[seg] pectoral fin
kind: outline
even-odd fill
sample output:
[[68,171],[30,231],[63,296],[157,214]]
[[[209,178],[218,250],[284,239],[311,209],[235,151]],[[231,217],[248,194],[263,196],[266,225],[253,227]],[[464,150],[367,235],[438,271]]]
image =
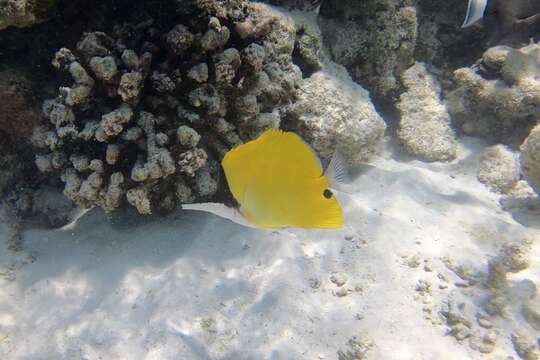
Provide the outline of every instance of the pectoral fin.
[[324,175],[327,179],[330,184],[331,189],[334,190],[350,194],[354,192],[354,190],[351,184],[352,182],[348,170],[346,162],[342,154],[336,149],[324,173]]

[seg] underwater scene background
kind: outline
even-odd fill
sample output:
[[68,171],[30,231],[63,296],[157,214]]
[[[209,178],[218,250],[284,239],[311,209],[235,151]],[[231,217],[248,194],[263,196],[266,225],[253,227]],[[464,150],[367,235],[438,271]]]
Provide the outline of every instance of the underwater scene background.
[[498,359],[540,359],[540,90],[540,2],[521,0],[147,0],[66,1],[62,0],[0,0],[0,359]]

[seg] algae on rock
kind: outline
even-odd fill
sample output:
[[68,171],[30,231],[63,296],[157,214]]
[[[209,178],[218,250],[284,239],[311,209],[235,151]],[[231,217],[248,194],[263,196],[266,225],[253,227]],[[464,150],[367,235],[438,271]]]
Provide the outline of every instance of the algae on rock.
[[289,108],[288,113],[291,123],[320,154],[324,158],[330,158],[337,147],[341,151],[350,164],[357,164],[366,160],[377,150],[385,131],[386,125],[373,106],[368,92],[350,79],[345,69],[338,65],[333,70],[328,67],[303,80],[296,94],[297,102]]
[[457,141],[451,125],[451,119],[446,107],[441,100],[441,87],[435,77],[427,71],[425,64],[417,63],[400,75],[406,91],[401,95],[397,107],[401,114],[397,136],[406,150],[411,154],[417,156],[424,161],[451,161],[457,156]]

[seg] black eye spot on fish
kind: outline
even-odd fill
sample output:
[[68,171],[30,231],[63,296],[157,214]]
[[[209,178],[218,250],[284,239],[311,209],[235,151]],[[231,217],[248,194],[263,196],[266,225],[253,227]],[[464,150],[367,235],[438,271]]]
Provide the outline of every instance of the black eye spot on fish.
[[327,199],[330,199],[333,195],[333,194],[329,189],[325,189],[323,192],[323,196]]

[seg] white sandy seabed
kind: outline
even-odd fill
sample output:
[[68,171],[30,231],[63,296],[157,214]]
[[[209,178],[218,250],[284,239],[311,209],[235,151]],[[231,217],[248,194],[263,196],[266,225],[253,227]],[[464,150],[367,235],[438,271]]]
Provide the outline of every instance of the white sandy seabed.
[[[361,359],[364,351],[366,359],[504,359],[509,355],[517,358],[510,340],[511,327],[529,326],[521,319],[494,320],[498,334],[496,350],[486,356],[447,334],[448,328],[435,311],[427,321],[426,308],[451,300],[465,304],[464,311],[474,314],[481,304],[474,290],[456,286],[460,279],[440,260],[445,257],[482,271],[503,242],[518,238],[539,238],[539,225],[526,228],[500,209],[498,198],[477,181],[475,176],[482,145],[476,140],[465,138],[460,146],[460,158],[449,164],[428,164],[408,159],[398,161],[389,156],[359,170],[355,182],[356,194],[339,194],[346,215],[347,227],[338,231],[289,231],[269,232],[245,228],[208,214],[180,211],[172,216],[144,220],[127,216],[108,219],[99,211],[90,211],[70,225],[58,230],[31,229],[24,233],[24,250],[19,254],[3,253],[0,260],[3,275],[0,279],[0,359]],[[533,244],[531,268],[512,275],[511,282],[526,278],[540,285],[539,244]],[[432,285],[429,300],[416,290],[420,279]],[[407,260],[416,257],[422,263],[417,267],[407,265]],[[424,270],[424,259],[432,270]]]

